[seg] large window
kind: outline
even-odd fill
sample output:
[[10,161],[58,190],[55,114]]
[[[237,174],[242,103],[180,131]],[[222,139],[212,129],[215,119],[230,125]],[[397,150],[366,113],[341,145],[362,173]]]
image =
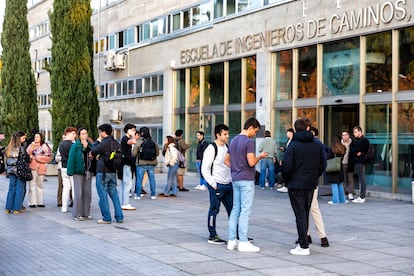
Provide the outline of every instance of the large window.
[[192,107],[200,106],[200,69],[199,67],[195,67],[190,69],[190,93],[189,106]]
[[298,98],[305,98],[316,97],[317,87],[316,88],[317,82],[317,51],[316,46],[310,46],[308,47],[301,48],[297,51],[299,51],[299,61],[298,84]]
[[392,37],[391,32],[386,32],[384,33],[374,34],[366,37],[366,90],[367,93],[378,92],[391,92],[392,88]]
[[392,178],[391,169],[392,160],[391,155],[391,112],[392,114],[391,104],[379,104],[377,105],[368,105],[366,109],[366,125],[365,136],[374,147],[375,149],[375,161],[373,165],[367,164],[365,168],[367,183],[368,185],[377,186],[377,189],[388,192],[391,192],[391,176]]
[[325,44],[324,46],[323,63],[323,96],[354,94],[359,94],[360,90],[359,88],[360,70],[360,46],[359,37],[356,38],[348,39]]
[[241,77],[242,73],[241,66],[241,59],[237,59],[235,60],[229,61],[229,103],[232,104],[237,103],[241,103]]
[[409,103],[402,103],[398,104],[398,179],[398,183],[397,192],[402,193],[410,193],[411,186],[411,182],[414,178],[414,102]]
[[[285,147],[288,140],[286,134],[286,130],[290,128],[292,128],[292,110],[290,109],[285,110],[281,109],[277,109],[275,112],[275,118],[274,123],[275,121],[274,131],[275,131],[274,135],[277,146],[281,146]],[[282,158],[282,155],[280,154],[278,159]]]
[[399,65],[399,76],[398,80],[399,90],[401,91],[414,90],[414,27],[410,27],[400,31],[399,40],[399,58],[400,62]]
[[176,89],[175,87],[176,95],[176,106],[177,108],[181,108],[185,107],[185,69],[182,69],[175,72],[176,78]]
[[292,99],[292,50],[287,50],[285,51],[281,51],[276,53],[276,92],[275,90],[277,100],[285,100]]
[[246,58],[246,101],[247,103],[256,102],[256,56],[254,56]]
[[219,63],[205,66],[205,105],[215,105],[224,103],[224,63]]

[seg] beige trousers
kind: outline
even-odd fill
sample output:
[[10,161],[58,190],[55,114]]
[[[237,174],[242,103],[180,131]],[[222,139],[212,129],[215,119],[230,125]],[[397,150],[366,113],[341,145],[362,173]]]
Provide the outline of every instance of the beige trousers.
[[[310,214],[311,214],[317,231],[320,239],[326,237],[325,229],[323,220],[321,212],[319,208],[318,199],[318,186],[314,191],[312,202],[310,210]],[[310,235],[309,228],[308,230],[308,235]]]
[[39,175],[36,170],[32,170],[32,173],[33,179],[29,184],[29,188],[28,197],[29,205],[44,205],[43,198],[43,193],[44,175]]

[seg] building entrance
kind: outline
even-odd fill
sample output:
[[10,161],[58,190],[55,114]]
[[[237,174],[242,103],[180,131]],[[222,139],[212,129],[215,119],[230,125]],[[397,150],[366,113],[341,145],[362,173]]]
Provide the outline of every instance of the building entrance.
[[331,145],[333,135],[341,135],[342,131],[349,131],[352,136],[352,128],[358,124],[359,120],[359,112],[357,104],[353,104],[349,105],[344,105],[326,106],[324,109],[324,135],[323,140],[326,145]]

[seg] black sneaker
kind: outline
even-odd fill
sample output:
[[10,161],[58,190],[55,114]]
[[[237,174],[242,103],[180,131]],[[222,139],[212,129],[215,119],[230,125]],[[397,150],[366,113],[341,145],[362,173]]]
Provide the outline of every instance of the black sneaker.
[[226,241],[221,239],[218,235],[217,235],[213,237],[209,237],[208,242],[208,243],[215,244],[226,244]]
[[184,192],[188,192],[189,190],[185,188],[179,188],[179,191]]

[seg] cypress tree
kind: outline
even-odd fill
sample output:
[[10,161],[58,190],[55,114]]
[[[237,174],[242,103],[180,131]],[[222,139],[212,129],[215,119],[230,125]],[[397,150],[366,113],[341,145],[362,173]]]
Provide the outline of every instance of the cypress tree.
[[50,68],[51,75],[52,117],[52,124],[53,142],[56,148],[66,126],[82,126],[88,129],[91,137],[97,136],[97,119],[99,115],[99,106],[93,73],[93,30],[90,22],[92,12],[89,0],[55,0],[53,3],[53,12],[50,16],[52,39],[52,64]]
[[12,134],[18,131],[25,131],[28,133],[33,127],[37,129],[39,124],[38,119],[37,94],[35,80],[31,65],[31,60],[29,50],[30,49],[27,15],[27,0],[7,0],[3,25],[3,31],[1,39],[3,50],[2,54],[1,87],[1,93],[0,122],[1,128],[8,141]]

